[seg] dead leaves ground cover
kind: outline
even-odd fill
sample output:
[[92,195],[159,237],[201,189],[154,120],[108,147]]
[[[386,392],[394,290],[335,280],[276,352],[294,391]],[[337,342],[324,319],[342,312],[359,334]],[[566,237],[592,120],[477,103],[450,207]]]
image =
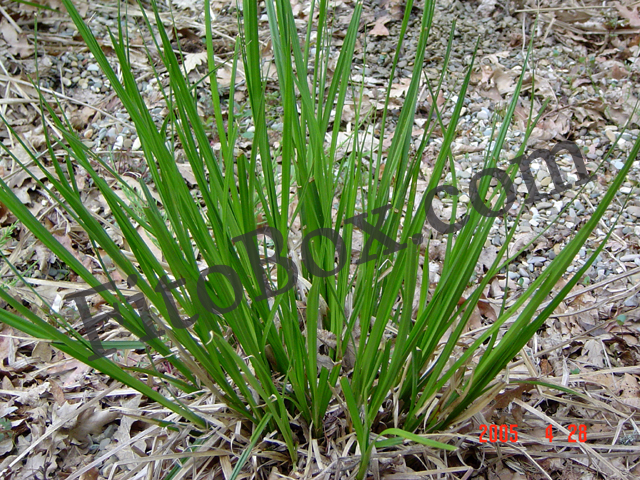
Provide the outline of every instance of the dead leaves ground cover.
[[[440,457],[415,446],[406,445],[394,455],[374,455],[372,470],[377,478],[531,478],[608,478],[638,475],[640,430],[636,423],[640,406],[637,290],[640,280],[638,232],[625,233],[620,228],[606,251],[620,264],[622,272],[596,283],[578,286],[508,370],[510,380],[534,378],[575,390],[577,396],[530,383],[501,393],[457,433],[460,454]],[[229,478],[251,435],[247,425],[205,395],[191,406],[206,414],[216,427],[198,439],[186,424],[173,431],[152,420],[177,420],[170,414],[42,342],[37,342],[5,326],[0,332],[0,468],[3,478],[58,478],[89,480],[101,478],[164,478],[174,470],[174,478]],[[630,99],[638,87],[637,71],[629,66],[637,62],[640,22],[636,6],[616,2],[611,9],[571,9],[558,2],[546,2],[537,33],[543,43],[557,44],[558,58],[540,59],[538,66],[544,73],[526,80],[534,105],[522,96],[517,119],[526,123],[530,106],[537,112],[547,100],[554,107],[543,117],[533,137],[540,145],[612,126],[619,128],[628,121],[637,123]],[[40,1],[51,9],[38,16],[39,82],[49,100],[57,100],[79,133],[98,151],[109,157],[131,186],[148,177],[139,160],[139,144],[120,107],[54,0]],[[35,74],[34,8],[4,0],[0,9],[0,82],[3,92],[0,111],[29,145],[44,150],[43,122],[37,103],[38,96],[27,76]],[[15,224],[10,211],[0,205],[0,249],[19,267],[37,293],[16,281],[7,264],[0,264],[0,282],[34,309],[46,308],[43,299],[67,315],[82,329],[77,313],[64,297],[85,287],[70,270]],[[269,434],[257,447],[239,478],[346,478],[355,464],[347,453],[354,441],[337,404],[326,419],[327,441],[310,440],[304,426],[300,426],[301,463],[295,468],[288,464],[277,439]],[[483,45],[467,110],[471,113],[499,109],[512,91],[519,71],[510,58],[513,51],[522,48],[532,27],[532,10],[529,4],[510,2],[505,6],[485,0],[470,3],[478,17],[499,19],[506,8],[525,25],[525,36],[513,27],[497,32],[496,49]],[[374,120],[381,109],[387,60],[393,53],[393,36],[403,12],[398,1],[386,0],[369,4],[363,26],[368,43],[361,45],[361,61],[375,62],[380,68],[354,72],[353,81],[362,85],[365,110]],[[1,160],[0,173],[29,208],[85,266],[101,277],[101,268],[76,224],[52,205],[38,180],[44,179],[35,167],[31,176],[9,161]],[[195,80],[204,73],[203,34],[199,4],[172,0],[176,47],[184,49],[184,67]],[[501,305],[519,286],[504,274],[491,283],[463,338],[469,342],[495,319]],[[149,39],[132,37],[132,53],[143,90],[160,123],[164,114],[144,47]],[[217,54],[222,61],[230,58],[237,29],[233,5],[215,1]],[[103,221],[110,235],[128,249],[112,224],[110,210],[81,171],[77,176],[85,201]],[[84,4],[82,12],[91,17],[107,52],[110,48],[106,28],[115,26],[116,4]],[[517,444],[479,443],[479,425],[518,424],[520,440]],[[336,1],[333,47],[338,49],[351,6],[350,1]],[[436,281],[444,242],[435,237],[423,260]],[[527,253],[561,249],[562,230],[545,234]],[[392,102],[400,108],[409,72],[400,67],[392,87]],[[486,138],[456,144],[457,161],[486,148]],[[565,428],[571,424],[587,425],[588,443],[569,444]],[[419,108],[425,115],[433,102],[446,111],[447,95],[433,99],[424,87]],[[27,159],[18,143],[2,129],[0,137],[18,158]],[[132,351],[119,360],[128,367],[147,361],[143,354]],[[303,1],[294,5],[301,29],[306,23],[310,6]],[[584,61],[567,69],[561,64],[568,48]],[[239,109],[245,108],[246,93],[240,80],[234,99]],[[222,89],[230,86],[230,70],[223,67],[217,74]],[[426,74],[436,74],[441,53],[434,52]],[[342,122],[346,130],[353,121],[354,108],[346,108]],[[187,164],[181,164],[181,172],[190,186],[196,183]],[[266,31],[262,46],[266,64],[271,61]],[[111,327],[103,331],[104,338],[117,338],[119,329]],[[361,139],[381,135],[374,123]],[[202,101],[201,115],[211,117],[211,106]],[[554,443],[545,438],[545,428],[554,427]],[[447,9],[459,8],[462,2],[444,2]],[[417,141],[422,133],[419,117],[414,132]],[[141,15],[136,5],[129,5],[130,16]],[[268,94],[277,95],[272,76]],[[486,265],[491,264],[491,247],[487,246]],[[473,125],[460,125],[472,137]],[[615,129],[608,128],[604,137],[615,136]],[[429,174],[429,158],[425,159],[424,174]],[[461,44],[472,34],[463,30]],[[97,297],[91,309],[101,311]],[[171,21],[168,7],[162,18]],[[596,154],[593,142],[586,153]],[[161,252],[148,240],[160,260]],[[478,18],[460,18],[473,24]]]

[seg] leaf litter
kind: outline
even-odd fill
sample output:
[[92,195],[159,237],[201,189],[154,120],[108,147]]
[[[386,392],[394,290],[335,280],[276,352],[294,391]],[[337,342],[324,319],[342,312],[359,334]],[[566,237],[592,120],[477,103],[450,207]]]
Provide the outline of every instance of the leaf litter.
[[[414,478],[448,464],[450,471],[472,478],[487,468],[494,478],[548,478],[543,471],[565,478],[582,478],[586,470],[593,476],[637,475],[640,432],[635,424],[640,406],[638,334],[640,327],[636,284],[640,283],[640,234],[633,204],[606,251],[615,267],[605,267],[607,276],[596,271],[573,291],[510,367],[509,381],[533,378],[572,389],[582,395],[576,397],[542,386],[522,385],[503,390],[457,432],[464,452],[460,458],[440,458],[415,447],[403,446],[395,457],[374,456],[374,472],[385,478]],[[548,148],[550,141],[588,138],[581,144],[589,161],[594,161],[620,137],[619,156],[632,141],[618,134],[628,120],[637,135],[639,115],[634,113],[638,76],[638,7],[631,2],[615,2],[613,7],[572,11],[559,2],[442,2],[436,21],[446,44],[451,17],[459,16],[460,39],[450,78],[435,104],[446,113],[475,33],[487,35],[476,71],[459,142],[454,146],[456,171],[466,172],[491,140],[482,130],[513,92],[521,58],[515,53],[528,41],[537,8],[541,18],[536,34],[548,54],[537,59],[536,72],[524,82],[535,98],[521,97],[517,116],[523,129],[531,109],[535,116],[549,100],[552,112],[544,115],[534,130],[530,147]],[[201,396],[191,405],[217,425],[199,447],[185,426],[175,433],[149,423],[149,418],[171,420],[171,415],[51,347],[4,326],[0,332],[0,368],[3,374],[0,402],[0,469],[9,478],[125,478],[169,471],[176,457],[188,458],[183,471],[193,468],[195,479],[211,473],[227,477],[252,432],[211,397]],[[62,25],[60,32],[41,33],[43,86],[58,97],[77,131],[133,182],[147,173],[138,169],[139,145],[100,74],[78,75],[92,64]],[[23,20],[35,11],[26,4],[15,4],[0,22],[1,82],[7,93],[1,108],[27,143],[40,150],[44,142],[35,91],[23,83],[35,68],[32,24]],[[529,260],[558,248],[572,227],[541,235],[532,223],[509,247],[509,255],[520,252],[518,268],[494,279],[480,301],[462,341],[468,342],[487,327],[525,280],[532,278],[542,268]],[[400,2],[389,0],[367,7],[364,17],[371,43],[359,55],[359,81],[364,83],[364,98],[371,111],[378,111],[402,14]],[[51,303],[82,287],[71,274],[22,230],[4,237],[0,247],[31,280],[38,293]],[[29,168],[36,178],[27,175],[8,158],[0,166],[15,192],[52,229],[58,229],[62,244],[106,282],[106,277],[74,225],[63,213],[52,210],[39,181],[46,181],[38,168]],[[327,417],[326,430],[342,432],[325,445],[310,443],[301,468],[310,477],[325,478],[349,467],[347,426],[337,406]],[[184,68],[193,80],[206,73],[200,3],[172,0],[179,36],[173,39],[186,49]],[[544,437],[545,418],[587,424],[597,456],[588,456],[570,445],[549,446]],[[292,472],[275,439],[267,435],[252,454],[253,460],[244,474],[283,479]],[[237,30],[234,9],[225,2],[212,2],[216,17],[218,56],[229,59]],[[516,445],[479,444],[478,429],[481,424],[518,423],[526,453]],[[145,86],[150,106],[161,100],[153,86],[148,59],[137,50],[146,39],[132,41],[134,64]],[[445,244],[435,236],[422,261],[436,282]],[[99,30],[115,18],[115,4],[85,5],[82,14],[93,15]],[[391,91],[393,105],[400,106],[411,73],[406,61],[396,72]],[[96,214],[112,225],[110,209],[85,179],[79,178]],[[348,20],[352,1],[335,1],[337,20],[332,48],[340,47],[340,30]],[[418,140],[433,99],[423,84],[415,131]],[[432,45],[425,75],[434,81],[443,51],[443,43]],[[41,309],[42,304],[25,285],[4,284]],[[308,2],[295,2],[294,8],[303,28],[309,12]],[[497,244],[484,251],[478,276],[491,264]],[[3,131],[3,140],[19,159],[26,160],[19,145]],[[217,74],[222,89],[230,87],[230,70],[223,68]],[[146,359],[132,351],[121,361],[132,366]],[[38,22],[53,27],[59,19],[46,11]],[[2,229],[12,225],[11,214],[0,207]],[[186,182],[196,185],[187,164],[179,164]],[[363,141],[381,134],[374,129],[356,133]],[[449,203],[434,203],[439,216],[451,211]],[[266,29],[263,36],[265,61],[270,61]],[[102,333],[119,338],[114,324]],[[437,143],[427,147],[427,157],[437,154]],[[239,82],[235,94],[242,100],[245,87]],[[637,169],[627,188],[636,190]],[[63,300],[56,301],[61,309],[74,310]],[[211,115],[210,106],[203,102],[202,115]],[[579,200],[587,214],[590,198]],[[429,175],[429,157],[424,160],[424,174]],[[48,1],[49,7],[61,9],[59,1]],[[377,66],[367,72],[363,59]],[[577,214],[569,214],[574,224],[581,221]],[[158,121],[166,112],[154,112]],[[99,301],[91,309],[101,312]],[[103,48],[110,48],[106,34]],[[332,338],[321,340],[330,347]],[[118,239],[117,229],[108,233]]]

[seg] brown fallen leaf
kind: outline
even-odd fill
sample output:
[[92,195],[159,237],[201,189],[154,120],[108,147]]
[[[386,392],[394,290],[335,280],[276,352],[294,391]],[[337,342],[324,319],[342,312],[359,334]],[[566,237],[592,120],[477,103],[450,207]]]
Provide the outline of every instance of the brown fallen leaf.
[[0,32],[4,38],[11,54],[18,55],[22,58],[28,57],[34,52],[34,48],[29,43],[25,32],[19,33],[14,26],[9,23],[4,17],[0,23]]
[[635,6],[628,8],[627,6],[623,5],[619,2],[615,2],[615,6],[621,16],[627,20],[628,20],[630,27],[640,27],[640,16],[637,11]]
[[516,87],[515,82],[515,73],[509,70],[505,70],[500,66],[496,66],[493,72],[492,79],[496,87],[501,95],[510,94],[514,92]]
[[92,117],[95,115],[96,111],[95,109],[91,107],[86,106],[71,114],[70,121],[72,125],[76,130],[81,131],[85,129],[88,125]]
[[68,433],[71,437],[83,442],[87,440],[88,435],[96,435],[101,433],[105,425],[112,422],[117,419],[119,414],[115,412],[98,408],[92,409],[90,408],[80,413],[76,421],[75,426],[70,429]]
[[4,226],[12,224],[17,220],[15,216],[12,213],[5,205],[0,202],[0,226]]
[[477,305],[480,312],[483,316],[492,321],[497,321],[498,317],[494,308],[486,298],[482,293]]
[[372,28],[369,32],[370,35],[377,36],[389,36],[390,34],[389,30],[386,28],[385,24],[394,19],[388,15],[384,15],[376,20]]
[[151,252],[158,261],[163,262],[163,255],[162,251],[153,241],[146,230],[142,227],[138,227],[137,231]]
[[176,165],[178,169],[183,177],[189,184],[193,186],[197,185],[197,181],[192,168],[191,164],[187,163],[181,163]]
[[405,94],[408,90],[410,86],[411,80],[410,78],[403,78],[405,79],[400,79],[399,83],[393,83],[390,92],[390,98],[398,98]]
[[636,376],[626,373],[625,373],[622,381],[617,384],[620,390],[618,398],[620,402],[635,408],[640,409],[640,387]]
[[525,232],[520,234],[515,235],[513,243],[508,247],[508,252],[509,258],[515,254],[534,239],[534,235],[530,233]]
[[188,53],[185,55],[184,66],[186,73],[188,73],[195,69],[198,66],[207,60],[207,51],[195,53]]
[[80,476],[80,480],[97,480],[99,477],[99,471],[96,467],[92,467],[91,469],[84,473]]

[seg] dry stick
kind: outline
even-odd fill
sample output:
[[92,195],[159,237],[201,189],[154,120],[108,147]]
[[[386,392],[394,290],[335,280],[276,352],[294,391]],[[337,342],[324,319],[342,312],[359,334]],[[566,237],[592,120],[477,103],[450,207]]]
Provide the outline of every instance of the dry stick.
[[[611,472],[621,478],[629,478],[623,472],[618,469],[605,458],[597,452],[590,446],[584,443],[578,443],[577,446],[587,454],[587,456],[592,456],[600,461],[604,465],[611,470]],[[546,422],[555,426],[559,430],[568,435],[571,432],[542,412],[525,403],[519,399],[513,399],[514,403],[527,410]]]
[[[154,432],[161,429],[161,427],[155,425],[138,434],[138,435],[130,439],[126,442],[119,443],[118,446],[103,455],[74,473],[66,480],[75,480],[81,477],[81,476],[92,468],[98,465],[111,456],[119,451],[143,438],[149,438],[149,435]],[[180,416],[172,412],[164,421],[170,422],[179,417]],[[191,407],[197,405],[199,401],[196,401]],[[134,393],[139,395],[139,391]],[[201,400],[205,400],[203,396]]]
[[607,298],[601,301],[577,311],[554,314],[551,314],[550,317],[559,318],[564,317],[568,317],[586,312],[597,308],[605,304],[626,298],[628,298],[640,289],[640,283],[629,290],[620,293]]
[[18,34],[22,33],[22,29],[21,28],[5,10],[5,9],[0,6],[0,12],[6,19],[16,31]]
[[[143,13],[139,6],[129,6],[126,13],[128,16],[139,17],[143,17]],[[218,35],[220,37],[235,43],[236,38],[224,33],[219,30],[212,28],[212,34]],[[159,13],[159,15],[163,24],[173,27],[173,19],[171,15]],[[113,7],[104,5],[99,7],[104,11],[110,11],[112,12],[117,11],[117,7]],[[154,24],[156,23],[155,16],[150,12],[146,11],[149,21]],[[202,27],[200,23],[193,21],[188,22],[189,26],[196,28]],[[267,42],[261,40],[260,42],[263,46],[267,46]]]
[[[143,464],[144,463],[168,460],[177,460],[185,458],[194,459],[205,457],[217,457],[225,455],[233,455],[233,452],[223,449],[210,449],[210,450],[164,454],[157,455],[153,455],[131,459],[120,460],[114,463],[109,478],[112,479],[116,470],[116,467],[123,465],[135,463]],[[209,444],[218,439],[212,436],[208,441]],[[183,464],[184,473],[188,473],[188,468]],[[113,454],[113,450],[108,453]],[[71,480],[70,476],[67,480]]]
[[[24,253],[23,247],[31,236],[31,232],[26,232],[12,252],[7,261],[0,270],[0,277],[4,277],[7,273],[10,268],[9,264],[15,264],[19,256]],[[43,212],[38,215],[38,220],[41,222],[48,213],[55,208],[51,205]]]
[[[79,105],[93,109],[110,118],[131,128],[135,128],[133,125],[112,115],[105,111],[95,106],[62,94],[50,89],[42,87],[38,87],[39,91],[52,95]],[[0,74],[0,82],[12,82],[16,84],[32,87],[35,86],[31,83],[26,81],[13,78],[9,76]],[[36,103],[38,99],[32,99],[32,103]],[[31,98],[25,94],[26,98]]]
[[526,448],[521,448],[515,445],[511,445],[511,447],[517,450],[522,454],[527,457],[532,464],[549,480],[553,480],[551,476],[542,468],[538,462],[536,462],[534,458],[528,453]]
[[[611,235],[613,239],[620,243],[624,245],[624,248],[627,248],[628,246],[627,242],[617,234],[614,229]],[[591,210],[595,213],[596,209],[593,204],[585,193],[581,193],[581,198],[590,206]],[[607,226],[603,218],[600,218],[599,223],[605,232],[611,228]]]
[[16,457],[3,472],[0,472],[0,478],[5,478],[2,474],[8,471],[18,463],[40,444],[44,440],[52,435],[67,422],[79,416],[82,412],[95,405],[104,397],[121,385],[117,382],[114,382],[112,386],[101,392],[91,400],[74,411],[69,415],[59,420],[49,428],[47,430],[42,436],[37,439],[21,454]]
[[[615,8],[612,6],[597,5],[595,6],[582,6],[560,7],[545,7],[524,9],[516,10],[515,13],[544,12],[558,11],[579,10],[602,9],[608,9]],[[636,2],[628,6],[634,6],[640,4],[640,2]]]
[[[638,267],[628,271],[606,279],[583,288],[577,291],[567,294],[564,300],[569,300],[578,296],[619,280],[631,276],[640,272],[640,267]],[[501,305],[503,301],[500,299],[486,299],[485,302]],[[552,302],[548,301],[541,304],[536,311],[542,310]],[[468,333],[465,335],[469,335],[474,332],[486,329],[487,327],[482,328]],[[516,301],[515,299],[506,305],[508,307],[512,306]]]
[[146,437],[157,430],[161,430],[159,426],[154,426],[143,431],[134,437],[129,439],[127,442],[118,442],[118,445],[104,454],[100,457],[86,465],[69,476],[66,480],[75,480],[79,478],[94,467],[99,466],[102,462],[126,447]]

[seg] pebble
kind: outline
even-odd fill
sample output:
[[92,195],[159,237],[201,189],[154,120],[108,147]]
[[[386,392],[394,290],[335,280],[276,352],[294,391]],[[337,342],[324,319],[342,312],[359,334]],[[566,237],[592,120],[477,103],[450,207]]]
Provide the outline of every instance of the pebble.
[[533,264],[541,264],[547,261],[547,258],[539,256],[533,256],[535,257],[531,257],[528,261],[528,263]]
[[624,169],[624,162],[619,161],[615,161],[614,160],[613,165],[616,169],[621,170],[623,167]]
[[484,110],[480,110],[476,115],[477,118],[481,120],[488,120],[489,118],[489,114],[483,109]]
[[637,259],[640,259],[640,254],[632,254],[630,255],[625,255],[620,258],[620,261],[623,262],[633,262]]
[[639,218],[640,218],[640,207],[636,206],[629,206],[631,207],[627,207],[627,212],[634,217]]

